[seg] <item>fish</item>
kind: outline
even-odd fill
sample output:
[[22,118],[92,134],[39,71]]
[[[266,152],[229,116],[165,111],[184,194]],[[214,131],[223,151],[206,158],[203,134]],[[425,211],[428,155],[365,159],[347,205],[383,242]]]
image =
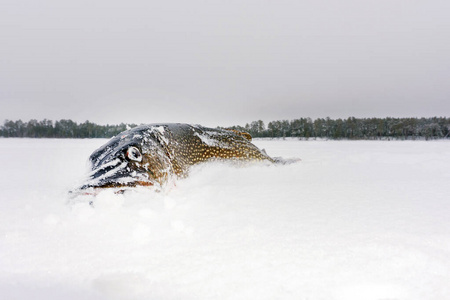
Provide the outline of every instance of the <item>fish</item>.
[[257,161],[264,161],[270,163],[285,163],[282,159],[269,157],[265,151],[261,150],[251,142],[252,138],[250,134],[246,132],[229,129],[209,128],[204,126],[179,123],[169,123],[165,124],[153,124],[141,125],[120,133],[91,154],[89,158],[90,170],[86,180],[79,189],[84,190],[111,188],[127,188],[141,186],[147,186],[161,189],[173,178],[186,178],[192,166],[209,161],[231,161],[239,163]]

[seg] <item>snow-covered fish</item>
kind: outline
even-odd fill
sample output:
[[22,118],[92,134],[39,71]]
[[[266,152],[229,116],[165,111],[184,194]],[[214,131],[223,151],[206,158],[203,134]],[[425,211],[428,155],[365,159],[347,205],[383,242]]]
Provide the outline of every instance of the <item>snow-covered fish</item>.
[[117,188],[141,186],[154,186],[160,188],[172,178],[183,177],[187,175],[189,168],[193,165],[210,160],[259,161],[277,162],[281,160],[269,157],[264,150],[260,150],[252,143],[250,134],[239,131],[209,128],[198,125],[192,125],[175,123],[173,124],[158,124],[142,125],[126,131],[113,138],[107,143],[92,153],[90,157],[91,171],[86,182],[82,185],[81,190],[103,188]]

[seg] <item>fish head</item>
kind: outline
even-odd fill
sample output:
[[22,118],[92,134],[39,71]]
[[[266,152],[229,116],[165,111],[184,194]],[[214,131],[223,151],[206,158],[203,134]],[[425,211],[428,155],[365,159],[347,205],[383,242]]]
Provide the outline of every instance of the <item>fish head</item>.
[[87,181],[81,186],[81,189],[98,188],[116,188],[142,186],[154,186],[160,188],[167,180],[171,173],[172,168],[168,151],[164,138],[164,128],[156,128],[149,126],[140,126],[124,132],[113,138],[107,143],[92,153],[89,159],[91,171],[88,175]]

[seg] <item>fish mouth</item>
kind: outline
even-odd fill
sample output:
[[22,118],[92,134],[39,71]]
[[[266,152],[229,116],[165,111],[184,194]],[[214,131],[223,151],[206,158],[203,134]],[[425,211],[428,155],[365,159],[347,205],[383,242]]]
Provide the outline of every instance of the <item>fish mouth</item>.
[[80,190],[92,189],[113,188],[144,186],[154,186],[156,183],[149,179],[148,174],[134,170],[130,167],[129,162],[117,158],[109,162],[100,166],[89,173],[85,182],[81,185]]

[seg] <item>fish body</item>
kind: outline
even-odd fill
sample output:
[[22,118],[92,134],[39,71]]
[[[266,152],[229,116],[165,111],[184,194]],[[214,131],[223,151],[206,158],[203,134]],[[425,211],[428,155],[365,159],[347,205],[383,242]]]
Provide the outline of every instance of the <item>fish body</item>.
[[192,166],[199,163],[211,160],[254,161],[261,161],[276,162],[277,160],[270,157],[251,143],[251,137],[248,133],[232,130],[209,128],[198,125],[173,123],[169,124],[152,124],[139,126],[121,133],[92,153],[89,159],[91,164],[91,171],[88,175],[88,180],[80,189],[97,188],[147,186],[162,187],[171,178],[185,177]]

